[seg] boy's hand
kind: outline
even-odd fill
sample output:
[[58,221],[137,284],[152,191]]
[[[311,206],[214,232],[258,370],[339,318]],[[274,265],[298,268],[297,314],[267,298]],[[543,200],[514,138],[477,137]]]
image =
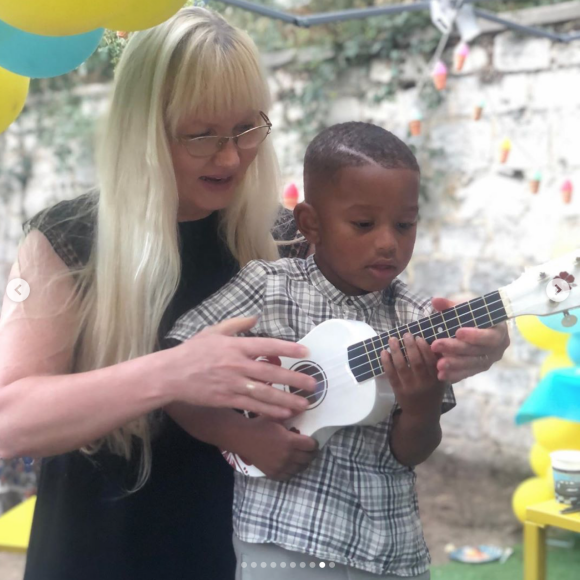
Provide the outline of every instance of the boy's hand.
[[403,343],[406,351],[407,361],[396,338],[389,338],[389,345],[391,352],[383,351],[381,359],[387,377],[393,389],[398,404],[405,415],[418,417],[428,415],[439,417],[445,389],[445,383],[438,380],[437,375],[437,360],[428,343],[421,337],[415,338],[411,333],[406,333],[403,337]]
[[306,469],[317,455],[318,443],[313,438],[290,431],[281,424],[262,417],[247,420],[249,428],[244,436],[243,449],[240,454],[263,472],[268,478],[282,481],[287,480]]
[[[454,383],[489,369],[492,364],[500,360],[510,343],[509,335],[506,323],[504,322],[491,328],[486,329],[466,327],[457,330],[455,339],[437,339],[431,344],[431,348],[438,358],[438,376],[440,380],[444,380]],[[458,303],[443,298],[432,298],[432,305],[438,312],[454,306]]]

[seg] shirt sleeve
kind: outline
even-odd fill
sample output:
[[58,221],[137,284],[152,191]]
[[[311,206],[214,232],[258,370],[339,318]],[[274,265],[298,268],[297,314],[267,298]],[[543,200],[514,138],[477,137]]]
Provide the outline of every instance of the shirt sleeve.
[[23,231],[26,236],[35,228],[42,233],[48,240],[56,253],[71,270],[79,269],[87,263],[92,247],[98,197],[93,193],[79,196],[71,200],[62,201],[38,213],[23,224]]
[[263,311],[266,290],[267,278],[266,262],[261,261],[252,261],[247,264],[232,280],[203,302],[180,317],[165,338],[169,344],[186,341],[204,328],[234,317],[246,317],[258,315]]

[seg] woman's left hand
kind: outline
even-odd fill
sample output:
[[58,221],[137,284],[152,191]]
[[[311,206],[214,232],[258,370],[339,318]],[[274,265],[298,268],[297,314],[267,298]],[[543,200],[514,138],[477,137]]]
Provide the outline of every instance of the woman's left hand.
[[[437,364],[438,380],[454,383],[489,369],[493,364],[501,359],[510,342],[507,326],[504,322],[496,326],[488,329],[481,329],[468,327],[457,329],[456,338],[434,340],[431,346],[432,351],[440,357]],[[434,308],[439,311],[455,306],[457,303],[444,298],[433,298],[432,303]]]

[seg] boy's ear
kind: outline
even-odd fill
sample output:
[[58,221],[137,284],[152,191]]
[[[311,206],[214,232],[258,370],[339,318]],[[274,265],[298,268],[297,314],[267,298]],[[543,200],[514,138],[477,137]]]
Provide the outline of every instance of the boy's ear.
[[294,216],[297,227],[310,244],[319,244],[319,224],[317,212],[313,206],[305,202],[298,203],[294,210]]

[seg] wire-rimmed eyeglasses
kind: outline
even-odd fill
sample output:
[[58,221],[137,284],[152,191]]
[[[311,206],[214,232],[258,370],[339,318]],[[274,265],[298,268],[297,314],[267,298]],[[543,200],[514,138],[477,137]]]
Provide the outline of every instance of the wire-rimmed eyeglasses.
[[259,113],[265,123],[266,124],[255,127],[234,136],[221,136],[179,137],[177,138],[185,147],[189,154],[193,157],[209,157],[220,151],[231,139],[238,148],[247,150],[257,148],[266,138],[270,133],[272,128],[272,124],[266,114],[261,111]]

